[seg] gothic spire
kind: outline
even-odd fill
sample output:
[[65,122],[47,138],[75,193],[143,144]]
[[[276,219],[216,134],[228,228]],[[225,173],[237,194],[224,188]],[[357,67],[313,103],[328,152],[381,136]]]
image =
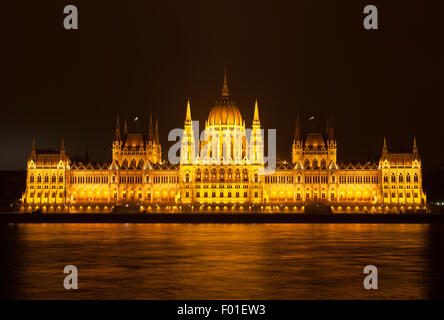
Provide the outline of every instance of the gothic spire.
[[62,135],[61,140],[61,144],[60,153],[61,157],[63,157],[67,154],[65,152],[64,139]]
[[190,124],[192,120],[191,115],[190,99],[188,97],[187,101],[187,105],[186,114],[185,122],[186,124]]
[[253,124],[258,125],[256,124],[260,124],[259,114],[258,107],[258,99],[255,100],[254,115],[253,120]]
[[414,137],[413,144],[413,152],[414,154],[418,154],[418,150],[416,142],[416,137]]
[[387,152],[387,148],[386,137],[384,137],[383,148],[383,154],[386,154]]
[[35,138],[33,138],[32,147],[31,158],[34,159],[35,159],[36,155],[36,142]]
[[125,117],[124,124],[124,135],[126,136],[128,134],[127,127],[127,121]]
[[158,125],[158,121],[156,118],[155,129],[155,142],[158,146],[159,144],[159,136]]
[[119,113],[117,113],[116,128],[115,136],[116,140],[121,140],[120,123],[119,117]]
[[222,97],[229,97],[229,90],[227,80],[227,68],[225,64],[224,75],[224,81],[222,91]]

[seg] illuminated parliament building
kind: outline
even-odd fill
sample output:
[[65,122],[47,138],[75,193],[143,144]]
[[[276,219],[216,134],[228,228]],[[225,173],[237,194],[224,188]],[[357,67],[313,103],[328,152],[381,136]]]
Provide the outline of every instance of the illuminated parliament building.
[[351,163],[338,162],[337,147],[332,119],[328,120],[326,133],[302,133],[298,117],[296,123],[290,161],[278,161],[274,170],[267,172],[264,156],[264,140],[257,99],[254,104],[252,126],[248,129],[239,109],[230,96],[225,73],[221,96],[211,110],[205,124],[205,140],[195,136],[189,99],[186,104],[184,127],[181,139],[180,158],[176,165],[165,159],[159,140],[159,132],[157,120],[154,127],[150,116],[149,127],[147,134],[129,132],[125,120],[122,131],[118,116],[112,150],[112,161],[108,163],[76,161],[68,156],[62,139],[60,151],[38,151],[34,140],[31,154],[27,163],[27,176],[26,189],[22,196],[21,211],[30,212],[38,210],[44,212],[111,212],[114,208],[128,207],[144,212],[287,212],[301,213],[314,206],[328,207],[331,212],[404,212],[427,211],[425,194],[422,187],[421,160],[414,139],[411,153],[390,153],[385,138],[379,162]]

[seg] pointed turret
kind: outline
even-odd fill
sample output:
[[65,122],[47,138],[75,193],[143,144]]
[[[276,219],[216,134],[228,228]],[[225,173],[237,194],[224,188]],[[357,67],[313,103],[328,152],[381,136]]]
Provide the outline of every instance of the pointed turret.
[[155,142],[158,146],[159,144],[159,136],[158,125],[158,121],[156,118],[155,129]]
[[187,102],[187,106],[186,113],[185,124],[191,124],[192,119],[191,117],[191,113],[190,100],[188,97]]
[[61,140],[60,154],[63,156],[65,156],[65,152],[64,139],[62,135]]
[[413,144],[413,153],[414,155],[418,155],[418,150],[416,142],[416,137],[414,137]]
[[125,117],[124,124],[124,134],[126,137],[128,133],[127,128],[127,121]]
[[150,112],[149,119],[149,124],[148,137],[148,141],[154,142],[153,126],[152,121],[152,115]]
[[222,91],[222,97],[229,97],[229,90],[227,80],[227,68],[225,64],[224,75],[224,81]]
[[260,121],[258,107],[258,101],[256,98],[255,102],[254,113],[253,121],[253,125],[260,125]]
[[383,146],[383,152],[382,150],[383,155],[386,155],[387,153],[387,148],[386,137],[384,137]]
[[33,138],[32,147],[31,158],[34,159],[35,159],[36,155],[36,142],[35,138]]
[[122,140],[121,139],[120,125],[119,114],[117,114],[116,126],[115,139],[118,141]]

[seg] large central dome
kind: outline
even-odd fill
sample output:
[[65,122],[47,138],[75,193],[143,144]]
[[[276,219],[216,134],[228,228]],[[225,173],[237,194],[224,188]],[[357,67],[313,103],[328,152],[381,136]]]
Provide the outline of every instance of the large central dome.
[[242,125],[242,117],[240,112],[238,108],[233,101],[229,98],[229,91],[227,81],[227,74],[225,68],[224,78],[224,82],[222,90],[222,96],[220,100],[216,102],[216,103],[211,110],[208,119],[208,125]]
[[208,125],[242,125],[242,117],[240,112],[236,105],[232,101],[228,101],[228,103],[220,103],[224,100],[222,100],[215,105],[211,110],[208,119]]

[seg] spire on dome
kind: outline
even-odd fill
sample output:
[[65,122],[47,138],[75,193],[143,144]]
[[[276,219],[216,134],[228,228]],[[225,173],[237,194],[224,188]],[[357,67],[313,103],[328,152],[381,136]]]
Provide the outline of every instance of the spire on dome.
[[383,148],[383,154],[387,154],[387,148],[386,137],[384,137]]
[[256,98],[255,102],[254,115],[253,120],[253,124],[260,124],[259,114],[258,107],[258,99]]
[[222,97],[229,97],[229,90],[227,80],[227,68],[225,64],[224,75],[224,81],[222,91]]

